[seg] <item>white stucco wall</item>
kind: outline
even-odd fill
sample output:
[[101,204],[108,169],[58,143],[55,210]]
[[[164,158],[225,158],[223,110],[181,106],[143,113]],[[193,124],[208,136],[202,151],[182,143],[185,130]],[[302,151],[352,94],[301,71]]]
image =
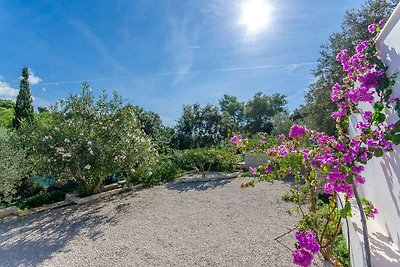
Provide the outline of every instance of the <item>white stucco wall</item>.
[[[366,183],[358,188],[361,197],[371,200],[378,209],[379,213],[375,220],[369,219],[368,224],[373,266],[391,267],[400,266],[400,146],[396,146],[393,152],[388,154],[380,158],[371,159],[366,166],[364,174],[366,178]],[[385,64],[389,67],[388,71],[390,75],[396,72],[400,72],[400,4],[396,9],[388,21],[377,39],[376,44],[380,55]],[[351,245],[351,256],[353,267],[365,266],[362,243],[361,228],[355,205],[353,205],[355,215],[349,224],[349,228]],[[364,119],[359,115],[352,115],[350,125],[350,134],[354,134],[358,131],[354,127],[356,123]],[[394,96],[400,96],[400,80],[398,77],[394,90]],[[398,119],[397,114],[391,114],[387,113],[389,122],[393,122]],[[364,104],[359,106],[363,110],[372,110],[371,104]],[[345,224],[343,230],[347,235],[347,227]]]

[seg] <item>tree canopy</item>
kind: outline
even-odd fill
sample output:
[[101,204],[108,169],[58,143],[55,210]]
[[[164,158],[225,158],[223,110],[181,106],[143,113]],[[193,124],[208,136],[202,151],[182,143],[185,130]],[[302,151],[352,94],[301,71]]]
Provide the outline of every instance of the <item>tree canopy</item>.
[[248,133],[253,134],[260,132],[272,133],[271,132],[273,128],[272,119],[277,113],[283,112],[287,112],[286,104],[287,104],[286,96],[281,94],[266,95],[261,92],[257,92],[253,98],[246,103],[245,109],[246,129]]
[[[332,34],[329,38],[328,42],[322,45],[318,65],[313,73],[317,80],[309,86],[309,89],[306,95],[306,104],[298,110],[302,114],[304,123],[313,129],[326,132],[328,134],[333,135],[336,133],[335,122],[331,117],[331,113],[337,109],[336,105],[331,100],[331,89],[334,84],[341,81],[344,76],[340,63],[336,61],[336,56],[341,50],[354,47],[354,44],[369,38],[370,34],[367,29],[369,24],[375,23],[380,20],[388,18],[399,1],[397,0],[392,1],[380,0],[367,0],[365,4],[358,10],[348,10],[343,20],[341,31]],[[355,52],[350,50],[349,53]]]

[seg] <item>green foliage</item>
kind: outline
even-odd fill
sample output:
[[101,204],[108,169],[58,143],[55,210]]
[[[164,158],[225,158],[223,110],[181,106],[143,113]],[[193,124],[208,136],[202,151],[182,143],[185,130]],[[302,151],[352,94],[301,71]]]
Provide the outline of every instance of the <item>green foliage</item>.
[[152,140],[157,140],[158,136],[159,136],[162,129],[163,128],[160,116],[156,113],[150,111],[146,111],[140,107],[129,104],[126,106],[128,107],[135,112],[138,119],[138,122],[140,127],[148,136],[152,138]]
[[175,129],[171,127],[165,126],[163,126],[160,131],[155,143],[157,150],[160,154],[166,155],[172,153],[173,153],[172,142],[175,133]]
[[17,204],[18,208],[22,209],[29,209],[34,208],[53,203],[63,201],[65,198],[66,193],[62,191],[54,191],[52,192],[47,192],[39,194],[36,195],[29,198],[24,199],[18,203]]
[[276,135],[284,134],[287,136],[289,133],[291,127],[294,123],[288,114],[284,112],[279,112],[281,113],[277,113],[272,119],[273,130],[272,130],[271,134]]
[[33,178],[28,176],[24,176],[16,188],[15,198],[17,199],[21,199],[28,198],[43,192],[47,189],[42,185],[36,182],[35,182]]
[[227,115],[234,125],[233,131],[237,132],[241,132],[244,120],[244,114],[245,104],[242,102],[238,101],[237,97],[225,94],[222,99],[219,100],[219,102],[220,108],[222,113]]
[[253,98],[246,103],[245,109],[246,129],[249,134],[254,134],[260,132],[271,133],[273,127],[272,118],[278,113],[283,112],[287,112],[286,104],[287,104],[286,96],[280,94],[266,95],[261,92],[257,92]]
[[14,112],[13,127],[16,128],[20,128],[23,122],[27,122],[29,123],[33,121],[34,117],[34,111],[32,103],[33,101],[30,90],[29,83],[29,71],[26,67],[22,69],[22,75],[20,83],[20,89],[16,101]]
[[215,159],[210,168],[211,171],[219,171],[230,172],[235,171],[242,170],[242,166],[238,165],[239,163],[244,161],[244,155],[238,151],[236,147],[229,145],[225,145],[227,146],[224,146],[212,148],[218,155]]
[[285,192],[282,198],[284,201],[297,203],[302,205],[303,204],[306,202],[307,194],[306,196],[307,187],[303,185],[304,186],[300,186],[298,190],[292,189],[288,190],[290,191]]
[[116,93],[110,101],[104,92],[96,101],[88,85],[83,83],[81,94],[69,96],[67,100],[61,101],[51,108],[50,112],[51,120],[37,120],[34,124],[28,125],[21,130],[21,134],[26,146],[29,150],[30,159],[34,164],[39,175],[55,177],[56,181],[78,181],[81,195],[93,194],[100,191],[104,179],[109,176],[118,173],[127,178],[135,172],[143,169],[151,173],[151,168],[158,159],[151,141],[140,128],[135,110],[130,106],[123,107],[121,99]]
[[161,184],[165,182],[169,182],[174,180],[182,174],[182,171],[177,164],[173,158],[168,156],[163,156],[160,160],[158,164],[154,167],[150,174],[145,172],[146,171],[137,172],[131,176],[134,178],[130,180],[135,183],[143,183],[150,186],[155,185]]
[[14,112],[15,104],[13,101],[9,100],[1,100],[0,98],[0,126],[4,127],[5,128],[11,128],[14,115]]
[[205,173],[212,170],[217,171],[231,171],[235,169],[235,165],[238,161],[242,160],[242,157],[236,154],[236,148],[232,146],[226,146],[224,147],[218,147],[204,148],[190,149],[180,152],[177,158],[178,163],[181,168],[185,170],[195,169],[202,173],[205,177]]
[[35,113],[34,117],[35,121],[37,121],[41,124],[51,124],[52,122],[53,116],[51,112],[49,110],[45,109],[45,110],[40,111],[42,112]]
[[205,172],[210,170],[211,166],[217,159],[219,155],[217,150],[213,148],[198,148],[196,149],[190,149],[185,151],[185,156],[188,162],[189,161],[198,171],[202,172],[203,176],[205,176]]
[[[306,96],[306,105],[300,108],[303,117],[303,122],[310,128],[315,130],[322,131],[330,135],[336,135],[335,120],[331,118],[331,113],[337,109],[336,104],[331,101],[331,88],[337,82],[341,82],[344,77],[344,74],[340,63],[336,61],[336,56],[338,52],[344,49],[352,48],[354,43],[358,43],[363,40],[369,39],[371,35],[367,30],[369,24],[374,23],[382,19],[387,19],[392,12],[398,1],[374,0],[367,0],[365,4],[358,10],[348,10],[342,24],[342,30],[331,35],[327,43],[322,46],[321,56],[317,67],[314,71],[314,74],[317,79],[316,82],[312,83]],[[350,49],[349,53],[354,53]]]
[[13,199],[16,192],[17,192],[17,188],[23,178],[27,175],[29,171],[29,167],[28,163],[26,159],[26,154],[17,141],[15,135],[11,132],[7,130],[0,126],[0,152],[1,150],[0,159],[0,203],[5,202],[9,203]]
[[[241,148],[242,151],[244,151],[252,153],[256,153],[261,150],[262,151],[267,151],[268,149],[280,144],[281,142],[276,136],[264,134],[263,133],[259,133],[250,138],[248,138],[244,139],[243,145]],[[260,140],[264,140],[264,141],[261,145]],[[254,151],[256,147],[257,151]]]
[[176,148],[183,149],[203,147],[208,147],[223,144],[232,129],[232,121],[226,116],[222,115],[217,107],[211,105],[207,105],[202,108],[198,103],[193,105],[189,105],[184,107],[183,113],[175,128],[175,133],[172,140],[173,143]]
[[349,250],[348,250],[346,241],[343,235],[341,234],[337,236],[333,244],[332,249],[332,253],[337,260],[345,267],[350,266]]

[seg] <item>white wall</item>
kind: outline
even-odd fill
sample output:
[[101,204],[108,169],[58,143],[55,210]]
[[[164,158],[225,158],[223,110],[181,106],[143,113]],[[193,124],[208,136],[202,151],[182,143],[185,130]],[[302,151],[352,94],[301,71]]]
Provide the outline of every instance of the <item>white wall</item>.
[[[364,174],[366,178],[366,183],[358,188],[361,197],[371,200],[378,209],[379,213],[375,220],[369,219],[368,224],[373,266],[400,266],[400,146],[396,146],[394,151],[380,158],[371,159],[366,166]],[[389,68],[388,73],[400,72],[400,4],[396,9],[386,24],[384,28],[378,37],[376,43],[381,58]],[[353,267],[365,266],[362,246],[361,225],[358,217],[354,216],[349,224],[349,228],[350,236]],[[356,134],[355,124],[364,119],[359,115],[353,115],[350,120],[350,134]],[[400,96],[400,81],[398,77],[394,90],[394,96]],[[391,114],[387,113],[389,123],[398,120],[397,114]],[[363,110],[372,110],[371,104],[364,104],[359,106]],[[353,205],[355,215],[358,212],[356,207]],[[343,227],[344,232],[347,233],[347,225]]]

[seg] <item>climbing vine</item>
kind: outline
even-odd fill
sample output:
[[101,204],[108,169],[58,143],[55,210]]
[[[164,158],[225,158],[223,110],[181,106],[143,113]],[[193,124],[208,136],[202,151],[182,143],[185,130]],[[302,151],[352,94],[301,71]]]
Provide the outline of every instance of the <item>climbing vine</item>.
[[[355,199],[358,206],[363,226],[363,235],[367,266],[371,266],[368,235],[366,219],[375,217],[379,212],[371,201],[359,197],[356,187],[366,182],[366,178],[363,174],[365,165],[371,158],[383,156],[387,152],[393,151],[393,146],[400,143],[400,122],[398,118],[400,114],[400,101],[398,97],[394,97],[392,88],[395,83],[396,74],[390,76],[387,72],[388,68],[378,56],[374,37],[356,45],[354,54],[350,56],[348,50],[342,50],[337,56],[337,61],[340,62],[346,75],[341,83],[333,84],[331,96],[332,101],[338,104],[338,110],[332,113],[338,132],[338,137],[329,136],[324,133],[310,130],[300,125],[293,125],[288,136],[280,135],[278,144],[268,147],[263,139],[256,145],[238,135],[232,138],[231,142],[247,152],[262,153],[266,154],[267,163],[257,168],[250,168],[250,173],[257,178],[241,186],[252,186],[259,181],[270,181],[290,176],[294,177],[295,187],[305,186],[306,197],[309,204],[307,209],[299,202],[297,206],[297,210],[301,216],[295,235],[296,241],[295,248],[292,254],[293,262],[300,266],[311,266],[315,254],[321,252],[325,259],[332,259],[332,244],[340,232],[342,219],[351,217],[352,207],[349,200]],[[351,136],[348,132],[350,116],[358,116],[362,119],[355,126],[357,133]],[[383,21],[369,25],[368,30],[375,35],[380,32]],[[329,195],[328,205],[324,205],[320,197],[321,193]],[[388,115],[396,117],[396,123],[388,123]],[[364,105],[369,104],[371,108],[360,108],[360,104]]]

